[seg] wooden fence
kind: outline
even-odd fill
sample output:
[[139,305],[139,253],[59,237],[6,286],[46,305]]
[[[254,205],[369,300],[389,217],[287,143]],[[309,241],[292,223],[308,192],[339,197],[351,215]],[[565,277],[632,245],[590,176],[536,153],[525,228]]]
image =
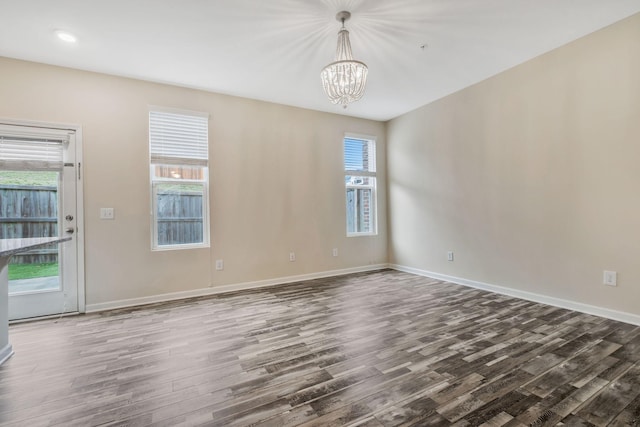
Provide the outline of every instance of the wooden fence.
[[201,243],[203,239],[202,194],[195,192],[185,192],[183,191],[178,193],[174,192],[160,192],[157,194],[158,224],[158,245],[164,245],[196,243]]
[[[0,185],[0,239],[40,237],[50,237],[57,236],[58,230],[58,208],[57,187],[53,186],[44,187],[12,185]],[[12,263],[40,263],[57,262],[57,247],[43,248],[16,255],[12,258]]]

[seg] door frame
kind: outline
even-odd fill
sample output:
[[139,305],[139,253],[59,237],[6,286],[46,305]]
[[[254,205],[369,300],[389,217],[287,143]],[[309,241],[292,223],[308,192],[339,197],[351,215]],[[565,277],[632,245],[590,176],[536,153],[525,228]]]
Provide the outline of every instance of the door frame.
[[76,246],[77,274],[77,283],[78,313],[86,313],[85,265],[84,248],[84,203],[83,190],[84,172],[82,168],[83,155],[82,144],[83,139],[82,130],[82,126],[78,124],[73,124],[17,119],[12,119],[0,117],[0,124],[40,128],[66,130],[70,130],[75,132],[75,161],[77,165],[76,188],[76,231],[75,236],[77,247]]

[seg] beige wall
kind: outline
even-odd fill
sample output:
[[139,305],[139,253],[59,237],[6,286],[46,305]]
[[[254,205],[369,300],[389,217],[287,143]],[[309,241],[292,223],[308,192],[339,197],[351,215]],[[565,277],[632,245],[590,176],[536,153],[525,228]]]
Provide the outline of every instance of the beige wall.
[[[640,315],[640,15],[635,16],[389,122],[388,129],[389,250],[391,263]],[[618,271],[618,288],[605,287],[601,282],[604,269]],[[455,251],[455,262],[447,262],[446,251]]]
[[[182,88],[8,59],[0,57],[0,117],[8,118],[81,124],[83,130],[86,251],[86,298],[88,305],[216,286],[366,266],[387,262],[385,187],[381,184],[378,203],[381,207],[378,237],[346,238],[342,142],[345,132],[377,136],[380,180],[385,182],[385,124]],[[148,105],[154,105],[208,112],[210,116],[210,161],[211,249],[152,252],[150,246],[148,147]],[[115,207],[115,221],[99,220],[99,207]],[[219,273],[212,266],[215,259],[224,259],[225,269]],[[297,262],[288,262],[289,251],[296,251]],[[332,257],[331,250],[339,247],[339,258]]]

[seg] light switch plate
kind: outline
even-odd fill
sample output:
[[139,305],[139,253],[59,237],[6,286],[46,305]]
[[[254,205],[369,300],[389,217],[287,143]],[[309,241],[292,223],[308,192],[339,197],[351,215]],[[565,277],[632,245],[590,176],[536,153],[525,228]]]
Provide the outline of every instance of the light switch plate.
[[605,269],[603,276],[603,284],[604,284],[608,286],[617,286],[617,272],[613,271],[606,271]]
[[100,208],[100,219],[107,220],[113,220],[114,218],[114,208]]

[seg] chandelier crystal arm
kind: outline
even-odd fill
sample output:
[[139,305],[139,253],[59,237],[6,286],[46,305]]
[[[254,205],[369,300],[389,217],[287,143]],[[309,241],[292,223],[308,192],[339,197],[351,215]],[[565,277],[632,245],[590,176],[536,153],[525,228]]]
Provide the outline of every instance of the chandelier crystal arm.
[[343,27],[338,34],[338,39],[336,51],[336,55],[335,60],[338,61],[349,60],[353,60],[352,50],[349,38],[349,32]]

